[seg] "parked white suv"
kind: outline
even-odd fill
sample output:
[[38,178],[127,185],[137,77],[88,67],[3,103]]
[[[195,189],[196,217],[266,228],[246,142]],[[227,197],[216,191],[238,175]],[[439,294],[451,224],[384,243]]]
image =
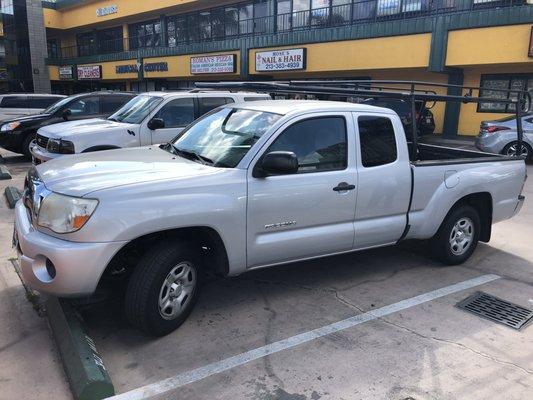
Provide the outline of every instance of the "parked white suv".
[[35,165],[68,154],[80,153],[165,143],[169,142],[187,126],[196,119],[217,107],[228,104],[257,100],[271,100],[268,95],[262,94],[241,92],[237,93],[216,91],[201,91],[194,90],[179,92],[150,92],[137,96],[108,118],[104,119],[92,119],[81,121],[72,121],[44,127],[38,130],[36,141],[30,147]]
[[7,94],[3,95],[0,95],[0,121],[20,117],[37,114],[39,114],[53,104],[65,97],[61,95],[43,94]]

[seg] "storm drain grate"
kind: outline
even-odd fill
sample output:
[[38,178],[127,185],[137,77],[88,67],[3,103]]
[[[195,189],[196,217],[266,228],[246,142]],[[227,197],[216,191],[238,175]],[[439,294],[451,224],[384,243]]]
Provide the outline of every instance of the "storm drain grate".
[[476,292],[476,293],[457,304],[458,307],[479,316],[505,325],[515,329],[519,330],[533,318],[533,311],[520,306],[498,298],[483,292]]

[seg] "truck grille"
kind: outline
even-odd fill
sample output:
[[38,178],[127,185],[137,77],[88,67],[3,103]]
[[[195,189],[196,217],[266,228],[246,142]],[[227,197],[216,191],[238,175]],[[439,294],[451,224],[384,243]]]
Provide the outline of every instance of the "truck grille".
[[45,149],[47,148],[48,140],[50,140],[46,137],[38,134],[36,136],[36,144]]

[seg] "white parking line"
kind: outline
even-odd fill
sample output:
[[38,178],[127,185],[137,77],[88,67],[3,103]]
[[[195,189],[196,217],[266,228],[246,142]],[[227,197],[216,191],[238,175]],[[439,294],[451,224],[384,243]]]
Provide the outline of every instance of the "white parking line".
[[489,274],[468,280],[423,294],[371,311],[319,328],[290,337],[210,364],[154,383],[108,398],[114,400],[140,400],[163,394],[183,386],[261,358],[282,351],[345,329],[395,313],[448,295],[468,289],[499,279],[501,276]]

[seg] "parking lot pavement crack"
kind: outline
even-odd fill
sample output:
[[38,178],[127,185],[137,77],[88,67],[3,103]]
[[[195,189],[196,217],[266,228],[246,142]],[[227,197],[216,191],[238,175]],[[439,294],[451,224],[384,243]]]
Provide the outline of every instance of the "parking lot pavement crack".
[[384,318],[378,318],[378,320],[395,327],[399,329],[417,336],[426,340],[430,340],[448,344],[456,346],[498,364],[517,369],[529,375],[533,375],[533,371],[531,371],[515,363],[508,361],[502,360],[493,356],[478,350],[472,348],[462,343],[451,340],[425,335],[412,329],[397,323],[391,321]]
[[[272,342],[273,325],[277,314],[275,310],[271,306],[268,296],[260,285],[257,285],[259,293],[260,293],[263,299],[265,307],[263,308],[270,314],[268,318],[265,333],[265,346]],[[265,369],[269,378],[271,378],[280,388],[284,388],[284,383],[282,379],[278,376],[274,370],[270,356],[266,355],[263,359]]]

